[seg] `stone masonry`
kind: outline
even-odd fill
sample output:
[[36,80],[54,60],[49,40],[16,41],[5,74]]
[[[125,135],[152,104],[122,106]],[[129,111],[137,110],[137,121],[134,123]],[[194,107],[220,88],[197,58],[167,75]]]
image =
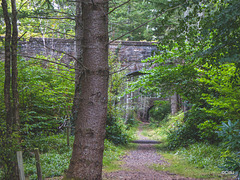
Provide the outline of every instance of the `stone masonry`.
[[[19,54],[27,59],[30,57],[35,57],[36,54],[41,55],[48,56],[52,58],[60,58],[61,56],[61,61],[67,63],[67,64],[73,60],[75,56],[75,39],[63,39],[41,38],[30,38],[29,40],[25,40],[19,41]],[[115,41],[109,45],[109,50],[114,53],[118,55],[119,60],[122,64],[123,67],[128,66],[129,72],[139,70],[145,65],[141,61],[151,56],[157,49],[156,45],[152,42],[147,42],[125,41]],[[0,59],[4,59],[4,52],[3,47],[0,47]],[[0,36],[0,43],[2,39]]]
[[[31,57],[35,57],[37,54],[47,56],[51,58],[61,59],[61,62],[68,64],[74,60],[75,54],[75,39],[63,39],[41,38],[30,38],[29,40],[25,40],[19,41],[19,46],[18,53],[23,57],[27,59]],[[127,67],[128,73],[136,72],[142,69],[146,64],[140,61],[149,57],[154,54],[157,50],[157,46],[152,42],[147,42],[125,41],[115,41],[109,45],[109,51],[114,54],[117,54],[118,59],[121,63],[122,68]],[[140,108],[137,113],[138,113],[138,119],[144,121],[148,121],[148,112],[152,105],[152,99],[145,100],[147,99],[141,99],[142,102],[138,102],[136,107],[140,107],[143,102],[149,104],[144,106],[144,108]],[[125,98],[125,106],[128,108],[130,104],[129,104],[132,94],[128,97],[127,95]],[[0,45],[0,60],[4,60],[4,49]],[[0,37],[0,43],[4,39]]]

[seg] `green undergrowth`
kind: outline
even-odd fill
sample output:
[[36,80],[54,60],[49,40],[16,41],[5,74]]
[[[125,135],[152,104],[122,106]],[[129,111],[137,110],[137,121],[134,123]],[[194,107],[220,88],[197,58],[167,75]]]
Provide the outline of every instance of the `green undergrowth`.
[[222,179],[229,178],[229,177],[221,175],[222,170],[218,167],[224,163],[224,158],[221,152],[221,148],[216,146],[202,143],[193,144],[186,148],[180,148],[176,150],[172,151],[168,150],[166,146],[167,142],[164,143],[157,146],[158,151],[164,158],[169,164],[159,165],[154,165],[153,168],[160,171],[168,171],[175,174],[181,175],[185,177],[197,178],[206,179]]
[[149,125],[144,127],[143,130],[142,134],[147,137],[148,137],[153,140],[158,140],[164,142],[167,140],[167,135],[169,134],[169,130],[174,128],[178,126],[178,125],[183,123],[183,121],[184,113],[181,112],[175,116],[172,116],[170,115],[164,118],[162,121],[158,122],[158,124],[154,123],[155,124],[150,123]]
[[[74,139],[72,136],[70,139],[70,147],[67,146],[66,137],[65,135],[53,135],[55,136],[50,136],[46,138],[40,139],[41,138],[32,139],[32,142],[34,142],[31,147],[39,148],[40,152],[40,160],[43,178],[47,178],[58,177],[63,175],[65,170],[67,170],[69,165],[72,153],[72,147]],[[122,146],[117,146],[108,140],[105,140],[105,147],[103,161],[103,171],[113,171],[119,169],[121,164],[119,162],[120,158],[127,153],[127,152],[132,149],[136,147],[132,143]],[[28,179],[33,180],[37,179],[36,170],[36,164],[33,151],[32,153],[29,149],[24,151],[24,167],[25,175]]]
[[167,120],[160,121],[158,126],[150,125],[144,127],[142,134],[148,137],[153,140],[158,140],[163,143],[156,145],[157,150],[164,158],[168,163],[161,165],[153,165],[152,168],[159,171],[167,171],[171,173],[180,175],[186,177],[206,179],[226,179],[232,176],[221,175],[222,170],[219,167],[223,165],[225,157],[225,155],[221,152],[225,152],[224,151],[221,146],[212,145],[207,143],[196,143],[192,144],[187,147],[181,147],[171,151],[168,147],[167,135],[169,134],[169,130],[179,126],[183,121],[184,114],[180,113],[175,116],[169,116]]
[[40,152],[40,160],[42,172],[42,174],[44,178],[60,176],[63,174],[65,169],[67,169],[70,161],[72,150],[73,140],[74,140],[72,136],[70,138],[70,145],[68,148],[67,143],[66,136],[61,134],[57,134],[59,135],[55,135],[43,138],[44,137],[37,137],[26,142],[26,149],[24,152],[24,168],[25,174],[29,179],[33,180],[37,179],[36,170],[36,163],[33,152],[34,148],[38,148]]

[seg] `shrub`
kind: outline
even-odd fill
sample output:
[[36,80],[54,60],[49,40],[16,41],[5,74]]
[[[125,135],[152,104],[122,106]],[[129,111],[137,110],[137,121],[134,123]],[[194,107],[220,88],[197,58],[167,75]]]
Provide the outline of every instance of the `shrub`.
[[182,148],[178,149],[176,153],[179,155],[183,156],[185,160],[192,164],[193,167],[202,168],[210,170],[219,170],[218,167],[218,165],[223,163],[224,161],[224,157],[222,157],[222,155],[221,151],[224,150],[220,147],[206,143],[195,143],[186,148]]
[[211,120],[212,122],[216,122],[217,124],[221,122],[221,118],[215,116],[207,113],[200,108],[195,106],[185,114],[185,116],[183,120],[184,124],[180,124],[176,127],[170,130],[170,132],[168,135],[168,145],[169,149],[175,149],[179,147],[185,147],[196,142],[202,141],[203,137],[204,138],[206,142],[216,143],[220,141],[218,137],[214,135],[215,131],[215,129],[208,128],[207,130],[204,130],[200,128],[206,124],[203,123],[207,120]]
[[233,150],[239,150],[240,148],[240,133],[239,124],[239,120],[235,122],[233,122],[230,120],[228,120],[228,123],[222,122],[222,125],[220,127],[220,131],[217,132],[220,138],[221,137],[223,140],[223,144],[225,148],[235,151]]
[[[34,150],[32,149],[38,148],[41,153],[46,153],[54,151],[58,153],[62,153],[68,151],[69,147],[67,145],[67,137],[62,134],[56,134],[58,135],[53,135],[48,137],[42,136],[44,137],[37,137],[30,139],[26,138],[24,142],[22,143],[24,151],[26,152],[30,152]],[[73,136],[70,136],[71,141],[69,142],[73,142]]]
[[156,126],[159,126],[159,124],[164,118],[168,116],[168,115],[171,111],[170,105],[169,101],[165,102],[156,102],[156,103],[152,109],[151,109],[149,113],[150,113],[150,123]]
[[17,139],[18,141],[19,136],[18,133],[12,132],[14,133],[7,133],[6,123],[1,121],[1,118],[0,120],[0,155],[1,153],[0,160],[0,179],[11,179],[12,175],[13,175],[12,172],[15,172],[14,167],[16,165],[15,163],[17,162],[16,153],[20,148]]
[[106,139],[110,140],[111,141],[115,144],[125,144],[129,142],[130,138],[127,131],[127,127],[123,122],[123,121],[108,113],[107,119],[106,130]]
[[[20,111],[21,125],[21,131],[22,135],[30,136],[33,137],[37,135],[40,136],[58,132],[59,131],[58,127],[63,123],[66,118],[70,113],[71,109],[74,91],[74,83],[69,83],[69,81],[74,81],[74,71],[65,67],[50,63],[44,65],[47,67],[43,67],[42,63],[36,60],[29,60],[27,61],[21,58],[19,58],[19,92]],[[42,59],[49,59],[49,58],[42,56],[36,56]]]
[[216,131],[219,130],[218,124],[212,120],[206,120],[206,121],[202,123],[197,126],[199,128],[200,134],[200,138],[204,141],[213,143],[220,140],[217,135]]
[[221,169],[225,171],[233,171],[236,176],[236,179],[239,180],[240,178],[240,152],[239,152],[235,155],[237,156],[228,156],[222,166],[220,166]]

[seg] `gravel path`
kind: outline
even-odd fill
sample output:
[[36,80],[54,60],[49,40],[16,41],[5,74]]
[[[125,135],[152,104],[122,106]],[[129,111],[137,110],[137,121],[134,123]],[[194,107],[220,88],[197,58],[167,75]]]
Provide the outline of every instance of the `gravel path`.
[[[192,179],[190,178],[184,178],[174,174],[171,174],[167,172],[160,172],[149,168],[150,165],[155,164],[165,164],[167,163],[163,158],[161,155],[157,154],[156,150],[153,144],[139,144],[137,149],[132,151],[127,155],[123,157],[122,161],[124,162],[122,166],[120,167],[123,169],[115,172],[105,173],[104,172],[103,179],[108,180],[183,180]],[[142,135],[141,132],[141,125],[139,130],[138,133],[139,140],[148,140],[148,138]]]

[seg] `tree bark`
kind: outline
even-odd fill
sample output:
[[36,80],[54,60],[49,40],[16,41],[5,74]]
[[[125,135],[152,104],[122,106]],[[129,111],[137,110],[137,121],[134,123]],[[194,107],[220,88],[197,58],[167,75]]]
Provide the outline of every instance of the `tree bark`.
[[[2,0],[2,10],[3,8],[4,21],[6,25],[5,44],[4,49],[5,47],[5,72],[4,93],[4,97],[6,113],[7,138],[13,138],[12,134],[14,130],[19,133],[20,122],[19,113],[19,98],[17,88],[17,79],[18,75],[17,66],[17,43],[18,39],[17,18],[17,13],[16,4],[15,0],[11,0],[12,18],[11,16],[12,24],[11,23],[8,11],[8,5],[6,0]],[[9,156],[7,164],[8,171],[7,174],[12,180],[19,180],[19,173],[17,164],[16,153],[11,152],[7,155]],[[11,150],[16,148],[14,143],[9,142],[9,146]],[[19,144],[19,138],[13,140],[16,140]],[[12,103],[11,100],[11,89],[12,91]],[[12,68],[12,78],[11,75],[11,66]],[[12,87],[10,86],[12,81]]]
[[171,98],[171,114],[174,115],[178,112],[178,97],[177,93],[174,93],[173,97],[172,95]]
[[12,130],[11,128],[13,123],[12,122],[12,117],[11,98],[10,92],[11,86],[11,77],[10,73],[11,63],[11,24],[8,12],[8,9],[6,0],[2,0],[2,6],[5,24],[6,24],[5,43],[4,47],[5,49],[5,73],[4,92],[4,98],[6,113],[6,121],[8,134],[11,134]]
[[82,45],[83,31],[82,12],[82,3],[81,1],[77,1],[76,4],[76,16],[75,21],[76,25],[75,30],[75,35],[76,47],[75,45],[76,51],[76,59],[77,59],[75,63],[75,90],[73,102],[72,111],[72,124],[75,128],[75,123],[77,118],[78,110],[80,99],[80,89],[81,89],[80,85],[80,80],[81,74],[83,70],[82,63],[83,63],[82,50],[83,52]]
[[16,1],[15,0],[11,0],[12,10],[12,42],[11,46],[12,50],[12,88],[13,106],[13,114],[14,128],[18,133],[20,129],[20,125],[19,108],[19,98],[18,87],[18,83],[17,78],[18,78],[17,59],[17,52],[18,36],[17,17]]
[[83,30],[83,39],[82,43],[83,49],[83,62],[84,70],[82,76],[80,77],[81,89],[80,101],[78,109],[78,117],[76,122],[75,137],[72,156],[68,171],[66,175],[67,178],[93,180],[91,179],[102,180],[102,163],[104,147],[105,129],[107,114],[107,104],[108,98],[107,94],[108,88],[108,78],[109,74],[108,63],[108,16],[107,18],[108,10],[108,0],[85,0],[82,2]]

